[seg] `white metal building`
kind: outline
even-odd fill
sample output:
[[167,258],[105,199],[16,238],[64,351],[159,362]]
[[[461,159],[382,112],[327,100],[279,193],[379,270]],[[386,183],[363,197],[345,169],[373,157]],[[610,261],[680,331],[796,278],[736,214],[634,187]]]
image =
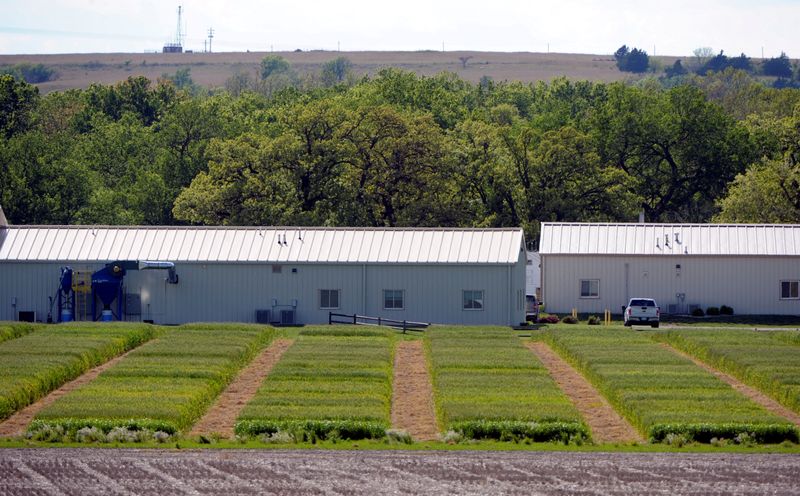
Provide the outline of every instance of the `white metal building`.
[[687,313],[696,305],[704,310],[711,306],[729,305],[738,314],[800,315],[800,225],[652,224],[555,223],[543,223],[540,245],[543,297],[548,312],[565,313],[576,307],[580,313],[602,313],[606,308],[617,314],[630,297],[655,298],[665,313]]
[[[125,277],[126,320],[145,320],[163,324],[176,324],[194,321],[256,321],[256,311],[270,310],[272,322],[278,320],[282,310],[294,310],[297,323],[327,323],[329,312],[438,323],[511,325],[524,321],[525,265],[525,244],[522,229],[259,228],[31,226],[0,226],[0,320],[16,320],[22,312],[35,312],[37,320],[45,320],[49,310],[48,297],[56,294],[61,266],[70,266],[77,271],[74,287],[87,289],[87,275],[116,260],[175,262],[179,284],[166,284],[164,271],[129,271]],[[87,314],[79,308],[78,316]]]

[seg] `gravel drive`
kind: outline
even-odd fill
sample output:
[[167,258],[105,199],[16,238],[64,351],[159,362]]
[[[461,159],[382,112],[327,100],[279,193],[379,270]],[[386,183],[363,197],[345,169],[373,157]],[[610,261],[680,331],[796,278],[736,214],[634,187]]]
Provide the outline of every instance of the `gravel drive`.
[[444,494],[474,495],[493,494],[525,495],[686,494],[698,495],[717,494],[759,495],[770,494],[800,494],[800,455],[576,453],[523,452],[420,452],[265,450],[208,450],[184,451],[85,448],[81,449],[0,449],[0,495],[41,495],[224,494],[228,496],[251,494],[303,495]]

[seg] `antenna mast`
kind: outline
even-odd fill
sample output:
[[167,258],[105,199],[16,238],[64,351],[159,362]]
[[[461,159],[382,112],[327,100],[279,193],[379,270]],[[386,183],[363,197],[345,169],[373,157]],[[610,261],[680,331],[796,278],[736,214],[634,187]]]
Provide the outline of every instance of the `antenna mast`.
[[182,6],[178,6],[178,18],[177,25],[176,44],[183,46],[182,45],[182,40],[183,36],[182,31],[182,24],[181,20],[182,14]]

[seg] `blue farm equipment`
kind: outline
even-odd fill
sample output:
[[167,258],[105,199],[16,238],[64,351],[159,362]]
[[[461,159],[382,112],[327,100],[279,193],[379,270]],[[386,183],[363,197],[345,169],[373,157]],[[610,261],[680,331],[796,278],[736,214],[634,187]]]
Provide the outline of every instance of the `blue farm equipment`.
[[[74,320],[75,312],[75,292],[73,288],[73,271],[71,267],[67,266],[61,268],[60,278],[56,296],[58,307],[57,322],[69,322]],[[51,315],[49,318],[52,319]]]
[[[93,273],[91,281],[92,293],[92,320],[110,321],[117,320],[124,320],[123,309],[123,281],[127,271],[134,270],[159,269],[168,270],[167,282],[171,284],[178,284],[178,278],[173,262],[134,261],[116,261],[108,264],[103,268]],[[103,306],[98,316],[97,302],[98,298]],[[116,300],[116,312],[111,308]]]

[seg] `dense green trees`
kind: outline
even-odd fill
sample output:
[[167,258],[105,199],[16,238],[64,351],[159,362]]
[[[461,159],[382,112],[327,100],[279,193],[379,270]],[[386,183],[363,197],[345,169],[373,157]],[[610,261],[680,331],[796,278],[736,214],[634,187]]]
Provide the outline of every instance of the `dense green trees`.
[[177,88],[188,72],[154,82],[134,77],[113,86],[98,85],[40,97],[34,87],[6,75],[0,78],[0,201],[11,223],[206,224],[405,226],[523,226],[530,237],[537,237],[540,221],[631,221],[643,210],[648,221],[689,221],[800,222],[800,90],[768,88],[732,68],[705,76],[686,75],[666,89],[654,79],[639,84],[574,82],[565,79],[533,84],[485,81],[476,86],[447,73],[427,78],[390,68],[357,82],[346,75],[347,64],[331,64],[329,79],[320,84],[299,80],[282,58],[266,57],[258,76],[204,96]]

